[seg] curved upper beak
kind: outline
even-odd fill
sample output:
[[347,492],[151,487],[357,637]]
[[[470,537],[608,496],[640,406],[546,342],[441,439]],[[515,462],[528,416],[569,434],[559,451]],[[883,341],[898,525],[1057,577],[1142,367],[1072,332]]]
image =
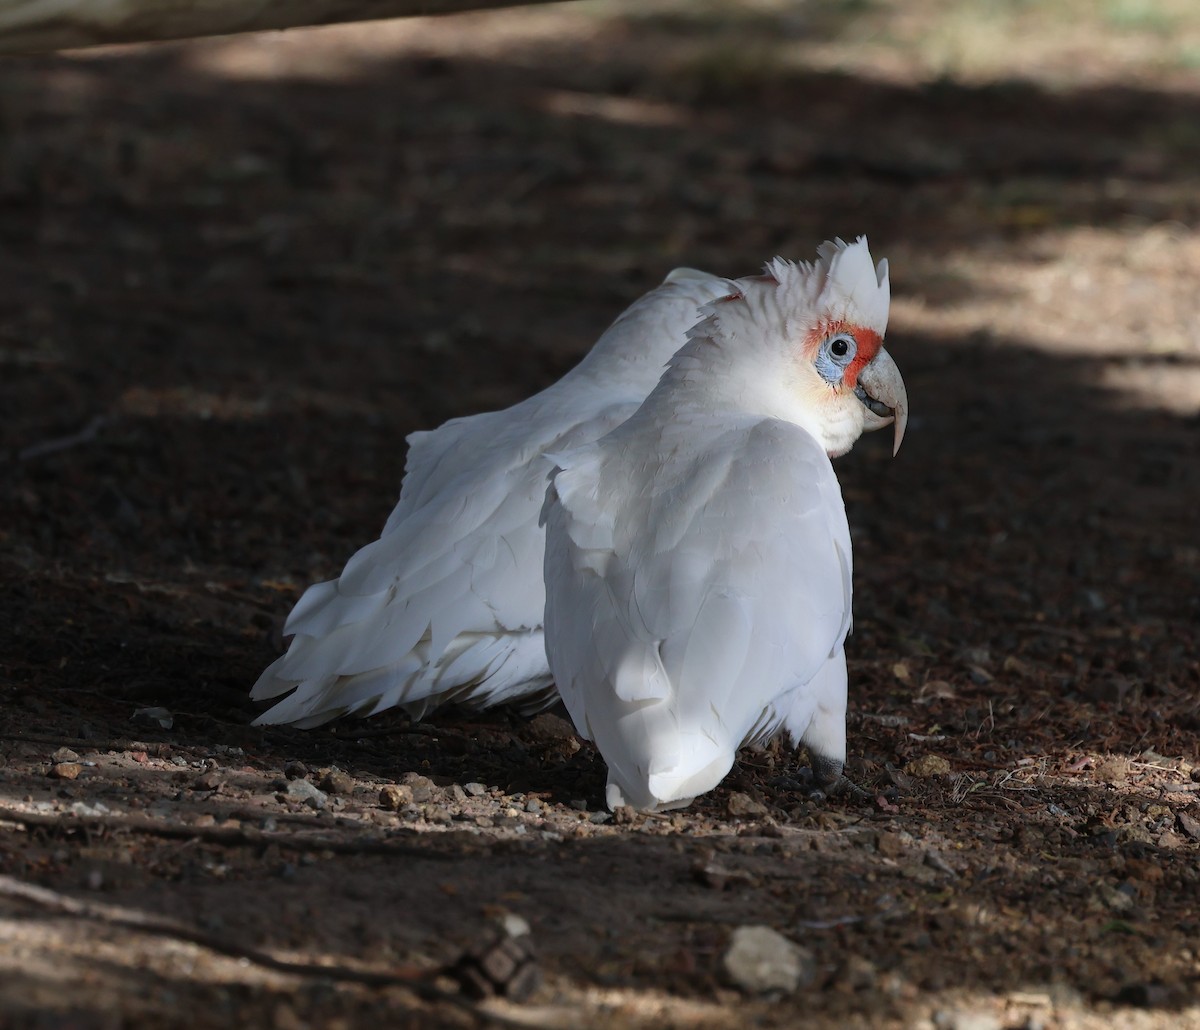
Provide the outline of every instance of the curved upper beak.
[[904,435],[908,417],[908,405],[906,389],[899,370],[887,350],[880,349],[874,359],[863,368],[859,375],[855,392],[867,409],[864,425],[865,431],[872,431],[895,423],[893,455],[898,452]]

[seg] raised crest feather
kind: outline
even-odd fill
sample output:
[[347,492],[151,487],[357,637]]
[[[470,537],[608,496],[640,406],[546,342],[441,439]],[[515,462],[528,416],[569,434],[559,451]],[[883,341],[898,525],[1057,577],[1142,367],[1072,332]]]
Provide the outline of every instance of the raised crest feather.
[[789,299],[826,310],[832,319],[847,319],[874,330],[882,335],[886,328],[890,301],[890,286],[887,259],[873,265],[866,236],[861,236],[849,245],[839,237],[818,246],[818,259],[814,262],[794,262],[778,257],[766,263],[765,272],[780,282],[780,289],[788,294]]

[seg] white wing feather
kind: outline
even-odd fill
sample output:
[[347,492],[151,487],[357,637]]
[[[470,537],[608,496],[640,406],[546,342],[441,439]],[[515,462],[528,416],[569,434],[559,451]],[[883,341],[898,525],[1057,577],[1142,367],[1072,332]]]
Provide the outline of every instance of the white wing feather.
[[698,318],[698,307],[730,290],[727,279],[680,269],[616,320],[580,365],[552,387],[511,409],[451,420],[436,430],[411,434],[402,494],[379,539],[354,554],[337,580],[315,584],[299,599],[284,628],[294,636],[288,651],[265,670],[251,692],[254,699],[272,698],[298,688],[256,721],[314,726],[344,714],[372,714],[398,704],[418,716],[448,699],[479,707],[517,700],[535,708],[554,699],[542,636],[544,534],[536,519],[545,494],[547,450],[570,449],[599,438],[631,415],[657,381],[663,365]]
[[841,649],[850,624],[850,538],[839,487],[829,460],[815,439],[794,425],[774,420],[705,425],[677,420],[652,442],[657,453],[671,457],[657,462],[619,434],[562,458],[546,502],[546,638],[551,669],[576,726],[595,740],[610,767],[609,802],[649,809],[678,806],[716,785],[730,769],[739,746],[772,736],[783,727],[803,737],[826,693],[837,694],[837,664],[842,666],[841,704],[844,723],[844,661]]

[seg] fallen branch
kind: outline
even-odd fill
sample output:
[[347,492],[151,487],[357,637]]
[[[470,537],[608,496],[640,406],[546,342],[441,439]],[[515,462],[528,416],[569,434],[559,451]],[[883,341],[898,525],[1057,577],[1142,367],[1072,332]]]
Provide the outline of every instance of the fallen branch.
[[374,987],[405,987],[426,1001],[446,1002],[466,1011],[482,1021],[506,1027],[528,1027],[530,1022],[487,1010],[455,992],[440,988],[432,982],[437,976],[454,975],[455,964],[435,968],[401,967],[388,971],[291,961],[277,957],[269,952],[215,935],[166,917],[153,915],[120,906],[78,899],[54,890],[28,883],[6,875],[0,875],[0,896],[34,904],[52,912],[192,944],[218,954],[252,963],[264,969],[296,977],[313,977]]
[[299,836],[244,827],[200,826],[110,815],[86,817],[63,813],[34,813],[0,805],[0,821],[59,833],[72,830],[99,835],[106,833],[126,833],[175,839],[197,840],[222,847],[249,847],[264,848],[274,845],[282,849],[304,852],[329,852],[352,855],[378,855],[446,861],[463,858],[462,853],[419,847],[411,843],[383,840],[377,838],[349,840],[326,836]]
[[28,461],[66,450],[92,441],[108,423],[109,419],[104,415],[96,415],[82,429],[75,433],[42,441],[22,448],[16,455],[18,461]]

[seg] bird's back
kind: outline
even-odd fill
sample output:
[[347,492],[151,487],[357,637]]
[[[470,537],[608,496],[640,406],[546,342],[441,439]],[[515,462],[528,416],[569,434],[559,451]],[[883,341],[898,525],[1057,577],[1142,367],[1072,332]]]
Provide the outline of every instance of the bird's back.
[[610,767],[610,803],[650,809],[676,806],[715,786],[731,767],[737,747],[777,733],[796,705],[796,698],[839,650],[850,623],[850,543],[840,491],[829,460],[815,440],[800,428],[777,420],[677,415],[670,419],[628,423],[605,439],[564,457],[546,504],[546,642],[551,668],[576,726],[595,740]]
[[315,584],[300,598],[285,627],[294,636],[288,652],[266,669],[251,694],[264,699],[298,688],[257,721],[311,726],[348,713],[370,714],[401,704],[417,716],[446,699],[481,706],[516,700],[534,704],[553,698],[542,638],[544,534],[536,521],[550,468],[543,453],[582,445],[608,432],[635,410],[698,315],[698,307],[726,291],[727,281],[700,273],[673,277],[632,306],[612,324],[583,362],[546,391],[508,409],[452,420],[436,430],[411,434],[402,494],[379,539],[354,554],[337,580]]

